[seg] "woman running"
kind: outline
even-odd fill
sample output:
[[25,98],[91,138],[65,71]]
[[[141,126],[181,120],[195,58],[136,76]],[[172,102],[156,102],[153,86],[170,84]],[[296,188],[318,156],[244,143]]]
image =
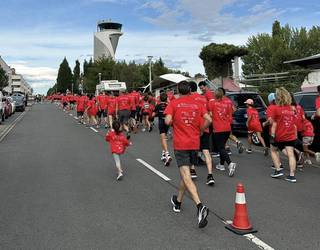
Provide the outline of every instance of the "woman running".
[[111,126],[113,123],[113,121],[116,116],[116,98],[113,92],[109,95],[109,96],[107,104],[107,109],[109,125]]
[[143,99],[143,100],[140,105],[141,109],[142,121],[144,128],[142,129],[143,133],[146,129],[150,132],[152,131],[151,122],[150,124],[149,118],[152,114],[152,108],[150,103],[149,102],[149,97],[146,95]]
[[96,118],[96,114],[97,116],[98,109],[96,105],[95,98],[93,95],[90,95],[89,100],[87,103],[86,111],[88,115],[89,119],[89,125],[93,126],[97,126],[98,129],[98,124]]

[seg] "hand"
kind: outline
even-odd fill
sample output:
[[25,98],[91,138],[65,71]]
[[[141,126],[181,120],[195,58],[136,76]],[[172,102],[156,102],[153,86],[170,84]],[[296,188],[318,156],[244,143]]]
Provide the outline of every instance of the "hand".
[[315,120],[315,115],[314,113],[311,117],[311,120]]
[[134,144],[131,142],[129,142],[129,146],[132,146]]
[[275,142],[275,137],[276,136],[272,135],[270,137],[269,143],[270,141],[270,144],[274,144]]

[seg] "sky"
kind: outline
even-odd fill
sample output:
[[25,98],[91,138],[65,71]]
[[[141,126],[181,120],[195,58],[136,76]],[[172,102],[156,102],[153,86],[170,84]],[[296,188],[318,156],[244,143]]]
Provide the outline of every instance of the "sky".
[[124,35],[120,39],[116,55],[117,60],[144,62],[147,56],[152,55],[155,59],[162,58],[168,67],[190,72],[191,76],[197,73],[204,73],[204,68],[199,56],[202,47],[212,43],[231,43],[237,45],[245,45],[250,36],[266,32],[270,33],[273,21],[279,20],[283,25],[287,23],[294,27],[311,27],[319,24],[320,16],[320,2],[316,0],[299,1],[295,0],[259,0],[255,1],[251,0],[71,0],[0,0],[0,54],[7,64],[16,69],[17,73],[23,74],[36,93],[45,94],[50,87],[55,83],[59,66],[64,57],[68,58],[72,70],[77,59],[81,62],[85,59],[89,59],[93,54],[93,34],[96,30],[97,20],[108,19],[122,23]]

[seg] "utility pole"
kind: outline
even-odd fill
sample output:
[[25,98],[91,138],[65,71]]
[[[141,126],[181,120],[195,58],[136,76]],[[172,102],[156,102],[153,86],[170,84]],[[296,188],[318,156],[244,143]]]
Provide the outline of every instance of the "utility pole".
[[149,78],[150,90],[152,93],[152,62],[153,56],[148,56],[147,59],[148,57],[149,67]]

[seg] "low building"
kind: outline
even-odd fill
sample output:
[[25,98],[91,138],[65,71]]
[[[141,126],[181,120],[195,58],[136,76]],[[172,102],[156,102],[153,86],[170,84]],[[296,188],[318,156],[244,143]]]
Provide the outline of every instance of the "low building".
[[0,66],[6,73],[8,77],[8,81],[9,85],[3,89],[6,92],[11,93],[12,89],[11,91],[12,77],[12,69],[7,64],[1,56],[0,57]]

